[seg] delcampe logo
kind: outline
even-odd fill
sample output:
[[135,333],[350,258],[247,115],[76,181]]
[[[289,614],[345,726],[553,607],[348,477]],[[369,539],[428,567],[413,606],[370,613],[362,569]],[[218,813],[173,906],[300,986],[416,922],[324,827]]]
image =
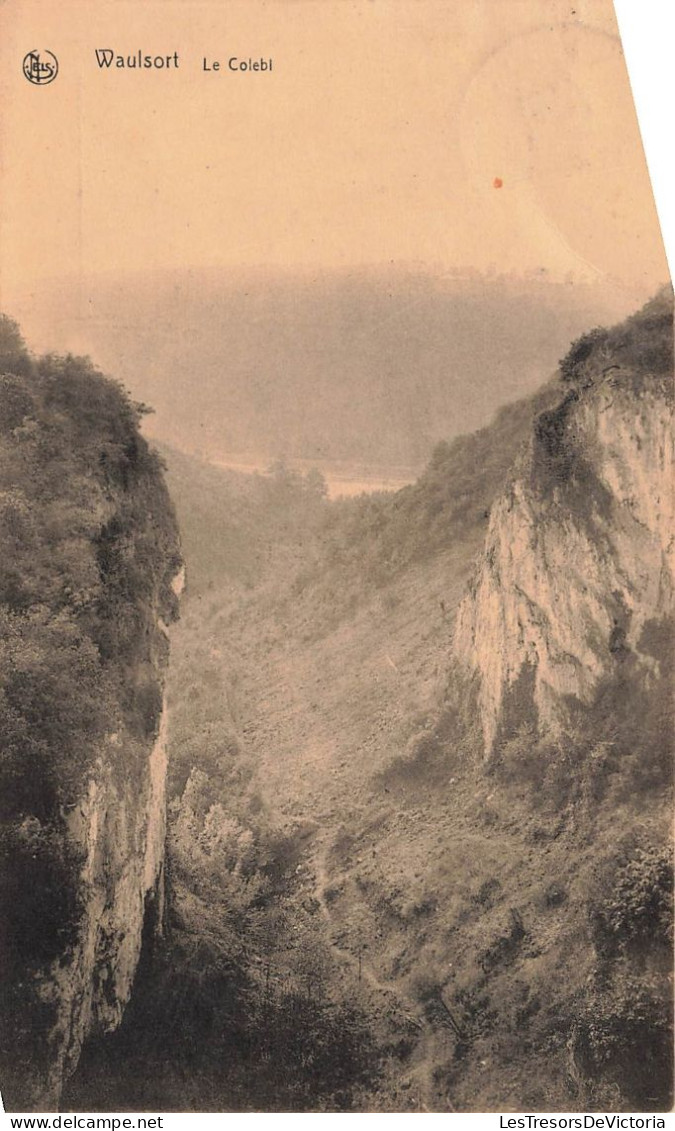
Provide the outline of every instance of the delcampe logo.
[[59,68],[57,59],[52,52],[44,50],[40,52],[34,50],[27,53],[23,60],[23,73],[27,80],[33,84],[43,86],[52,82],[57,76]]

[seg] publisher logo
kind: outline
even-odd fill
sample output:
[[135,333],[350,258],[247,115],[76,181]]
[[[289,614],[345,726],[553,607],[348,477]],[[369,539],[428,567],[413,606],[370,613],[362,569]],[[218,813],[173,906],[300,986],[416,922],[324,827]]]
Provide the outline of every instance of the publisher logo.
[[27,80],[33,84],[43,86],[53,82],[58,73],[58,61],[52,52],[44,50],[42,52],[34,51],[27,53],[23,60],[23,73]]

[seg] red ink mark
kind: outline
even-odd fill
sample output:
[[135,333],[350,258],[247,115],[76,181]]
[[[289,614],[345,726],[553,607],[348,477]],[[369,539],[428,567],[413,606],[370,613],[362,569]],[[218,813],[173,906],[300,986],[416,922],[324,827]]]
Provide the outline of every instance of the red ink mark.
[[493,186],[496,190],[497,189],[501,188],[503,184],[503,181],[501,177],[495,177],[493,182]]

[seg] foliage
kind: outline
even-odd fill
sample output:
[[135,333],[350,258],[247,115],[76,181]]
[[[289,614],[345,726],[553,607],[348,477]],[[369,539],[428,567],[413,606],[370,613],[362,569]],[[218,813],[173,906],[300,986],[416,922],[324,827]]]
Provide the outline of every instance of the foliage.
[[668,946],[673,940],[673,869],[672,854],[659,845],[640,845],[625,859],[614,860],[604,870],[612,875],[609,883],[602,884],[603,892],[592,904],[589,912],[596,942],[602,949],[649,941]]
[[649,1111],[669,1109],[672,1102],[671,1090],[673,1047],[672,1022],[672,1005],[667,995],[635,977],[629,976],[610,992],[594,988],[581,1007],[575,1021],[573,1043],[576,1058],[591,1082],[591,1090],[604,1080],[613,1083],[621,1098],[619,1106],[630,1105],[629,1110]]
[[75,880],[83,863],[80,854],[63,832],[32,817],[25,819],[19,826],[5,827],[0,833],[0,900],[4,909],[0,946],[5,977],[10,980],[19,976],[27,964],[41,967],[62,956],[75,939],[82,910],[82,893]]
[[191,773],[171,824],[170,846],[174,878],[183,882],[192,894],[213,906],[218,906],[223,933],[230,941],[233,952],[246,945],[246,932],[255,930],[256,910],[263,895],[269,887],[262,870],[266,861],[264,844],[257,843],[254,831],[229,814],[220,802],[207,775],[196,767]]
[[563,381],[577,381],[583,379],[586,363],[600,350],[608,344],[608,332],[605,328],[597,327],[575,340],[567,353],[559,363],[560,375]]
[[170,490],[176,505],[185,555],[190,564],[188,583],[190,594],[197,596],[216,590],[222,592],[227,585],[250,588],[259,582],[268,568],[279,563],[283,552],[301,540],[309,544],[320,525],[327,505],[327,487],[323,475],[314,467],[304,473],[294,470],[282,460],[275,461],[264,474],[249,475],[208,464],[167,447],[162,447]]
[[288,980],[258,978],[223,952],[217,940],[193,942],[183,935],[155,966],[151,976],[138,985],[119,1032],[85,1052],[83,1067],[69,1087],[68,1104],[95,1111],[105,1095],[109,1103],[100,1110],[117,1109],[122,1098],[143,1110],[257,1111],[354,1111],[360,1091],[376,1084],[382,1068],[366,1015],[351,1003],[332,1001],[321,993]]
[[44,820],[54,815],[60,803],[70,804],[77,798],[83,777],[96,758],[96,742],[116,723],[112,689],[101,680],[100,658],[94,643],[82,635],[73,621],[63,614],[55,617],[43,606],[33,608],[24,616],[0,614],[0,780],[2,788],[0,813],[5,817],[32,813]]
[[14,320],[4,314],[0,313],[0,373],[7,375],[25,376],[31,374],[33,369],[33,361],[27,349],[18,325]]
[[670,287],[666,287],[647,303],[643,309],[611,329],[597,327],[574,341],[568,352],[558,365],[562,381],[583,385],[595,383],[609,377],[613,384],[627,384],[637,392],[649,379],[658,380],[663,392],[672,397],[673,353],[673,324],[672,291]]
[[159,697],[145,684],[137,690],[119,664],[149,660],[156,606],[168,620],[174,614],[168,584],[178,560],[177,541],[171,510],[156,460],[138,433],[139,412],[120,387],[101,375],[86,359],[48,357],[24,367],[27,372],[3,378],[11,412],[0,452],[0,525],[5,553],[0,571],[0,730],[2,738],[2,812],[5,818],[34,814],[45,820],[75,798],[96,754],[102,736],[127,721],[145,733],[156,725]]

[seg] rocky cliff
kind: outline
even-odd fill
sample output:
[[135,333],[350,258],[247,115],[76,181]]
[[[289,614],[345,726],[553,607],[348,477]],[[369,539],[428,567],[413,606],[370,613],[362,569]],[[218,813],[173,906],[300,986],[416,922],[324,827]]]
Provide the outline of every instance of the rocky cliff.
[[591,705],[600,688],[628,658],[647,681],[659,671],[652,644],[653,630],[672,611],[673,573],[672,291],[664,291],[639,313],[611,331],[595,330],[576,342],[562,364],[559,404],[537,417],[532,434],[501,497],[492,508],[485,548],[469,591],[459,610],[454,649],[462,665],[478,677],[478,696],[486,753],[492,752],[502,727],[515,725],[535,709],[540,734],[554,734],[568,723],[575,704]]
[[54,1110],[88,1033],[116,1028],[128,1001],[144,939],[162,929],[165,820],[166,728],[163,687],[168,655],[168,624],[175,618],[180,561],[176,527],[159,463],[139,433],[141,408],[83,359],[48,357],[35,362],[23,349],[15,327],[5,319],[1,326],[0,522],[6,551],[0,571],[0,736],[2,791],[0,838],[0,881],[3,909],[2,957],[6,975],[2,1005],[1,1088],[8,1110]]
[[[81,849],[85,861],[80,875],[83,897],[78,936],[59,960],[36,976],[34,988],[39,1000],[53,1008],[54,1020],[47,1034],[52,1053],[45,1070],[33,1080],[31,1103],[37,1110],[57,1110],[62,1084],[76,1066],[85,1037],[92,1031],[105,1032],[117,1028],[131,993],[145,930],[162,933],[164,890],[163,892],[166,756],[164,713],[159,733],[148,758],[140,783],[125,781],[112,771],[109,761],[102,757],[89,781],[86,793],[68,819],[70,842]],[[110,742],[116,746],[120,739],[111,736]]]

